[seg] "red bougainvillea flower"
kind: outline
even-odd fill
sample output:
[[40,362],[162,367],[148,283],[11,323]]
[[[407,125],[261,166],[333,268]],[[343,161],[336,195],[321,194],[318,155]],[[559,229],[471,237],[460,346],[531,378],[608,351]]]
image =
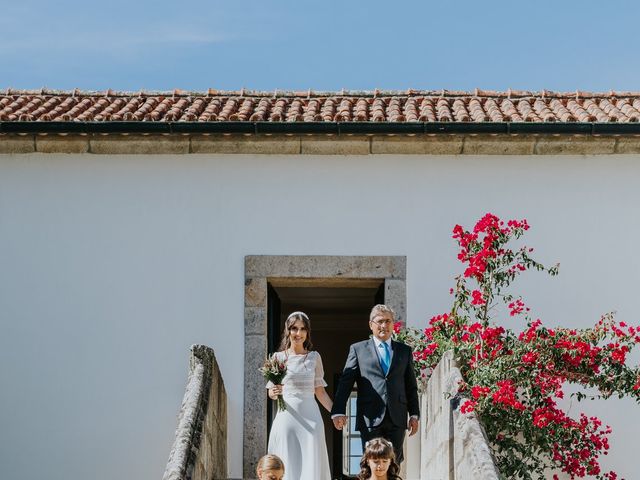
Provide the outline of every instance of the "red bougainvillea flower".
[[474,399],[478,399],[487,395],[492,391],[489,387],[477,386],[473,386],[471,389],[471,395],[472,395]]
[[467,400],[461,407],[460,409],[461,413],[466,414],[473,413],[477,405],[477,402],[472,400]]
[[478,290],[474,290],[472,293],[472,299],[471,304],[474,305],[480,306],[485,305],[486,302],[482,294],[483,293]]
[[[564,387],[570,385],[578,399],[593,395],[605,398],[628,395],[640,401],[640,368],[627,365],[633,347],[640,343],[640,328],[615,321],[612,314],[603,315],[594,327],[581,329],[548,328],[538,319],[532,320],[522,297],[509,291],[510,284],[524,271],[535,270],[557,275],[557,267],[547,268],[530,257],[534,249],[527,246],[510,247],[512,241],[520,238],[530,228],[526,220],[501,221],[495,214],[487,213],[469,231],[459,224],[454,227],[452,236],[459,248],[457,255],[463,266],[450,293],[453,297],[452,308],[446,313],[432,317],[424,329],[394,327],[395,336],[412,347],[416,377],[423,388],[445,352],[451,350],[465,380],[458,385],[457,395],[461,397],[460,413],[475,415],[483,424],[499,469],[504,478],[518,478],[529,471],[536,480],[547,478],[534,472],[552,471],[563,472],[573,479],[589,476],[598,480],[618,480],[615,472],[602,473],[598,458],[608,453],[611,429],[596,418],[581,414],[571,416],[557,401],[564,396]],[[495,321],[500,312],[508,312],[510,317],[523,316],[527,326],[520,327],[516,321],[511,328],[499,327]],[[531,455],[531,445],[535,445],[536,455]]]
[[522,356],[522,362],[526,364],[532,364],[536,363],[539,357],[539,353],[537,352],[528,352]]
[[503,380],[501,381],[497,382],[498,390],[493,393],[491,397],[494,404],[500,404],[506,407],[512,408],[516,410],[522,411],[527,408],[517,400],[515,384],[510,380]]
[[510,311],[510,316],[515,316],[523,312],[525,309],[525,307],[528,312],[531,309],[527,308],[526,308],[524,302],[520,299],[517,300],[508,304],[508,307]]

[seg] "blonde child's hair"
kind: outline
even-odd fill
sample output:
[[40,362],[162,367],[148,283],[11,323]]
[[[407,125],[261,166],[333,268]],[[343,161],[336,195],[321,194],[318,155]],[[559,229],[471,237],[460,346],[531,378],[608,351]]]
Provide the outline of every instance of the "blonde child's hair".
[[282,460],[278,456],[271,454],[267,454],[260,458],[257,464],[256,471],[259,477],[261,473],[265,471],[276,470],[280,470],[284,471],[284,464]]

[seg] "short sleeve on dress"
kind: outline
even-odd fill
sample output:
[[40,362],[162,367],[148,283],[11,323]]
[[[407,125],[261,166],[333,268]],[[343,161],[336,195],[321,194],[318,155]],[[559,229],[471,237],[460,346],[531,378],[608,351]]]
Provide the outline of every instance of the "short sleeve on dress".
[[321,357],[318,352],[316,356],[315,371],[315,376],[314,387],[324,387],[328,386],[324,379],[324,371],[322,362]]

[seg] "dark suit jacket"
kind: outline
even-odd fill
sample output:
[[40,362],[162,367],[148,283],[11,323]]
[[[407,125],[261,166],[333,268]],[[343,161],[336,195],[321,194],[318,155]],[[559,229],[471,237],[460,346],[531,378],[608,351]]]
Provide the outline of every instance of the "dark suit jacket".
[[393,356],[387,376],[385,377],[377,355],[374,340],[370,339],[351,345],[348,357],[335,394],[332,415],[345,414],[347,402],[355,382],[358,390],[356,420],[356,430],[370,430],[380,423],[388,410],[392,422],[396,427],[407,428],[408,415],[419,415],[419,405],[417,383],[414,374],[412,352],[411,348],[403,343],[392,341]]

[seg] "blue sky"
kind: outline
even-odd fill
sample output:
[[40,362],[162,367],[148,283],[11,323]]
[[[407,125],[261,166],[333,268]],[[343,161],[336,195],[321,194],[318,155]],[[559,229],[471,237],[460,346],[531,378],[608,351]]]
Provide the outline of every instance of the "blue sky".
[[2,0],[0,20],[0,88],[34,89],[39,88],[97,90],[160,90],[253,89],[260,90],[423,89],[471,90],[475,88],[501,90],[512,89],[576,91],[640,90],[640,63],[638,25],[640,2],[629,0],[594,1],[590,0],[485,1],[443,0],[439,2],[398,0],[391,2],[348,0],[336,1],[272,0],[218,1],[114,0],[107,2],[68,0],[26,0],[10,2]]

